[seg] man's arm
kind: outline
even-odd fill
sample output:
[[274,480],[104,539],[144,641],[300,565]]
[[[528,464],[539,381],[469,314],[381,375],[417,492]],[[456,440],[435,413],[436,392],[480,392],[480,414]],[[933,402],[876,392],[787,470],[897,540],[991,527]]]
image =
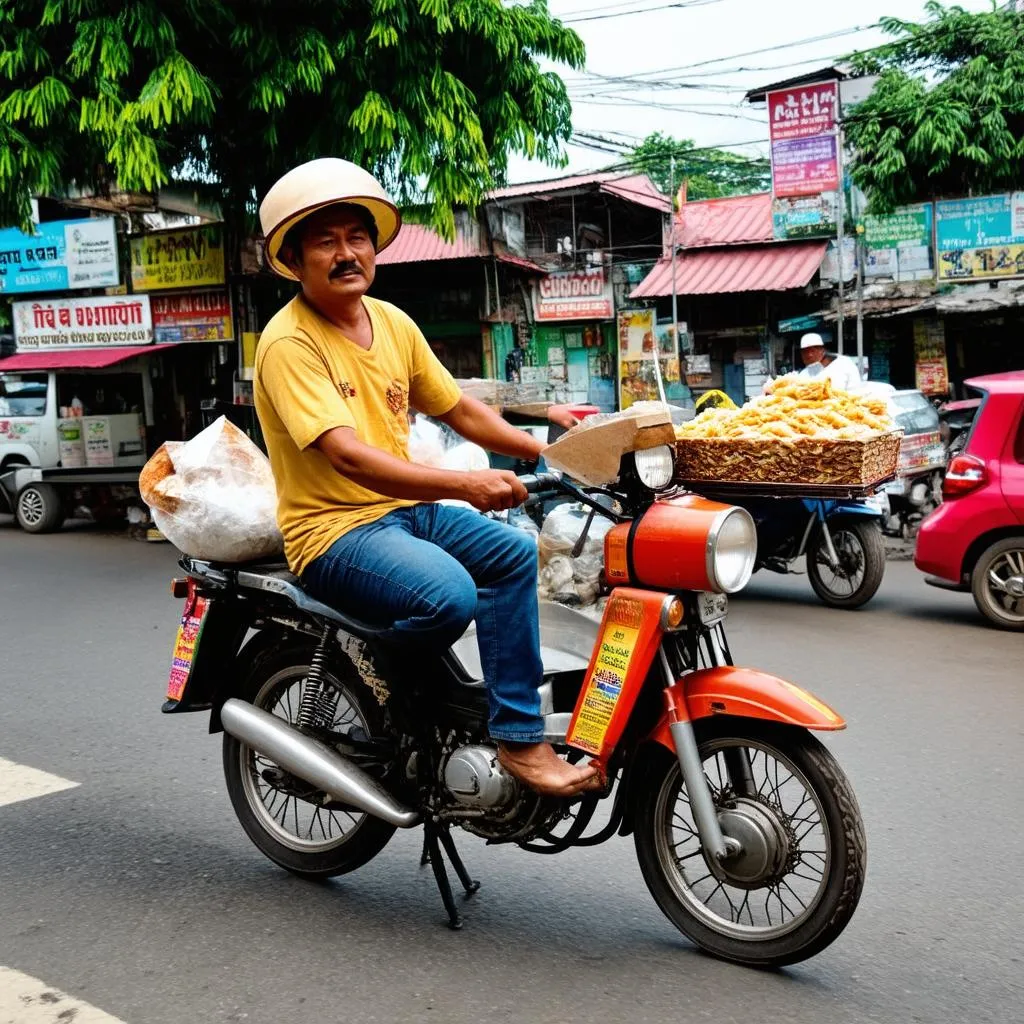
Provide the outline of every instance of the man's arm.
[[508,424],[499,414],[478,400],[463,394],[451,411],[437,417],[464,438],[481,446],[489,451],[524,460],[536,460],[542,453],[546,445],[531,435]]
[[384,496],[419,501],[454,499],[468,502],[481,511],[498,511],[514,507],[526,500],[527,492],[512,472],[489,470],[466,472],[431,468],[404,461],[359,440],[354,429],[339,426],[323,433],[313,444],[328,460],[336,471],[359,485]]

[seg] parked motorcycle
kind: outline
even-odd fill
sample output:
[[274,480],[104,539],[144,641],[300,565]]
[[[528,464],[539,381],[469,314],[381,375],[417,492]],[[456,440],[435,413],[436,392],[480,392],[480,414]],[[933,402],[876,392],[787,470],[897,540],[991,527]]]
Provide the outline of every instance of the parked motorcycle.
[[[852,609],[861,607],[872,598],[880,586],[885,570],[885,549],[881,526],[884,519],[884,504],[876,498],[841,500],[813,498],[750,497],[731,495],[730,500],[748,511],[756,524],[758,549],[755,571],[764,569],[783,574],[794,572],[793,565],[806,555],[806,570],[811,586],[821,601],[830,607]],[[708,491],[708,497],[717,497],[714,491]]]
[[[807,692],[783,679],[734,665],[725,632],[727,596],[745,587],[757,557],[754,521],[741,508],[667,490],[674,471],[672,448],[664,446],[624,456],[620,482],[600,493],[548,474],[523,479],[533,502],[563,493],[615,522],[605,541],[607,579],[612,588],[601,622],[555,604],[540,606],[545,675],[540,689],[546,736],[570,762],[593,758],[606,784],[602,790],[569,800],[538,796],[503,771],[487,731],[488,707],[473,630],[448,651],[411,666],[382,640],[385,625],[359,621],[313,600],[281,564],[232,566],[181,558],[186,578],[174,581],[173,592],[186,600],[164,712],[211,711],[211,732],[224,731],[223,764],[230,800],[246,834],[267,857],[295,875],[316,880],[353,871],[378,855],[398,828],[424,827],[423,863],[430,863],[452,928],[462,923],[444,862],[451,866],[468,898],[478,888],[455,849],[453,825],[492,843],[513,843],[528,851],[549,854],[632,834],[643,877],[656,903],[677,928],[704,950],[736,963],[764,967],[798,962],[829,946],[851,920],[863,885],[867,849],[855,793],[833,757],[810,731],[843,729],[843,718]],[[609,805],[605,825],[588,830],[601,804]]]
[[942,487],[947,459],[939,411],[919,390],[894,391],[888,400],[895,423],[903,432],[900,448],[898,475],[881,488],[888,501],[889,511],[883,524],[884,532],[895,537],[912,538],[926,515],[942,502]]

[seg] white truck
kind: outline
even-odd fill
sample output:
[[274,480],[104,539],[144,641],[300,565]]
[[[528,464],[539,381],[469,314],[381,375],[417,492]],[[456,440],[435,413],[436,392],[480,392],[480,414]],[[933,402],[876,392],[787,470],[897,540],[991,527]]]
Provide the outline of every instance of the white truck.
[[25,531],[41,534],[58,529],[68,515],[82,507],[98,518],[122,514],[126,504],[142,504],[137,492],[138,473],[146,458],[143,410],[152,403],[144,373],[95,373],[48,371],[0,372],[0,512],[10,512]]

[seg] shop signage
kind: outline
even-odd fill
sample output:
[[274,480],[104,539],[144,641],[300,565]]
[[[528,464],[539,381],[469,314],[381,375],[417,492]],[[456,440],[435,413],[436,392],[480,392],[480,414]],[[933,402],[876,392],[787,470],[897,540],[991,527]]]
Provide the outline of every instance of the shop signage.
[[0,294],[10,294],[69,290],[115,286],[120,282],[115,223],[113,218],[86,219],[46,222],[35,226],[35,234],[28,235],[15,228],[0,229]]
[[825,82],[767,93],[772,170],[773,194],[778,197],[813,195],[838,189],[839,175],[837,143],[835,127],[838,99],[836,82]]
[[[677,332],[670,323],[656,324],[654,308],[621,311],[618,316],[620,408],[625,409],[635,402],[659,399],[657,375],[654,364],[654,353],[657,346],[662,381],[668,401],[683,398],[680,363],[676,339]],[[681,322],[677,325],[680,340],[689,336],[686,323]]]
[[18,351],[138,345],[153,342],[153,335],[149,297],[144,294],[122,298],[105,296],[86,298],[13,302],[12,306],[16,347]]
[[779,321],[777,327],[778,333],[790,333],[814,330],[822,324],[824,319],[819,315],[814,314],[810,315],[792,318]]
[[865,256],[864,277],[869,278],[883,278],[901,281],[928,279],[934,277],[934,263],[932,257],[932,238],[933,226],[932,203],[925,203],[901,208],[888,215],[867,215],[864,219],[864,238]]
[[172,342],[230,341],[234,336],[230,300],[227,291],[208,291],[154,296],[150,299],[155,340],[160,343]]
[[539,321],[594,319],[611,319],[614,314],[614,303],[611,282],[603,267],[597,267],[584,270],[551,273],[534,286],[535,317]]
[[913,325],[915,358],[915,377],[917,389],[927,395],[949,394],[949,384],[945,340],[944,323],[939,320],[915,320]]
[[133,291],[140,292],[220,285],[225,284],[224,226],[216,224],[180,230],[165,231],[130,238],[131,274]]
[[1024,275],[1024,191],[994,196],[935,202],[935,225],[938,277],[940,281],[970,281]]
[[834,237],[837,229],[837,193],[833,191],[810,196],[773,198],[772,205],[773,233],[777,240],[799,239],[821,237]]

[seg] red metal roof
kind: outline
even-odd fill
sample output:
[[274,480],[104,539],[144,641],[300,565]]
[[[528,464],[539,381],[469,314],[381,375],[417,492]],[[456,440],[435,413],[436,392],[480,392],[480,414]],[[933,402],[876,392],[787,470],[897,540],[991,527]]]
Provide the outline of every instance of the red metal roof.
[[666,212],[671,211],[671,200],[660,192],[648,176],[643,174],[624,174],[617,172],[599,172],[590,174],[571,176],[504,187],[488,193],[487,199],[503,199],[537,197],[554,197],[561,193],[576,191],[597,185],[599,191],[610,194],[629,202]]
[[[449,242],[427,226],[405,223],[401,228],[393,243],[379,254],[376,261],[380,266],[466,259],[491,259],[491,252],[464,235],[456,235],[455,241]],[[534,263],[502,250],[498,246],[494,255],[501,262],[512,264],[537,273],[544,273],[543,269]]]
[[[733,249],[681,253],[677,258],[675,271],[677,295],[689,295],[762,291],[779,291],[805,286],[818,270],[823,259],[827,242],[810,242],[766,244]],[[670,259],[661,259],[644,280],[631,294],[631,298],[651,298],[672,295],[672,268]]]
[[688,202],[683,204],[677,216],[676,245],[688,248],[774,241],[770,193]]
[[175,343],[136,346],[36,351],[19,353],[4,359],[0,360],[0,372],[57,369],[105,368],[138,356],[143,356],[178,347]]

